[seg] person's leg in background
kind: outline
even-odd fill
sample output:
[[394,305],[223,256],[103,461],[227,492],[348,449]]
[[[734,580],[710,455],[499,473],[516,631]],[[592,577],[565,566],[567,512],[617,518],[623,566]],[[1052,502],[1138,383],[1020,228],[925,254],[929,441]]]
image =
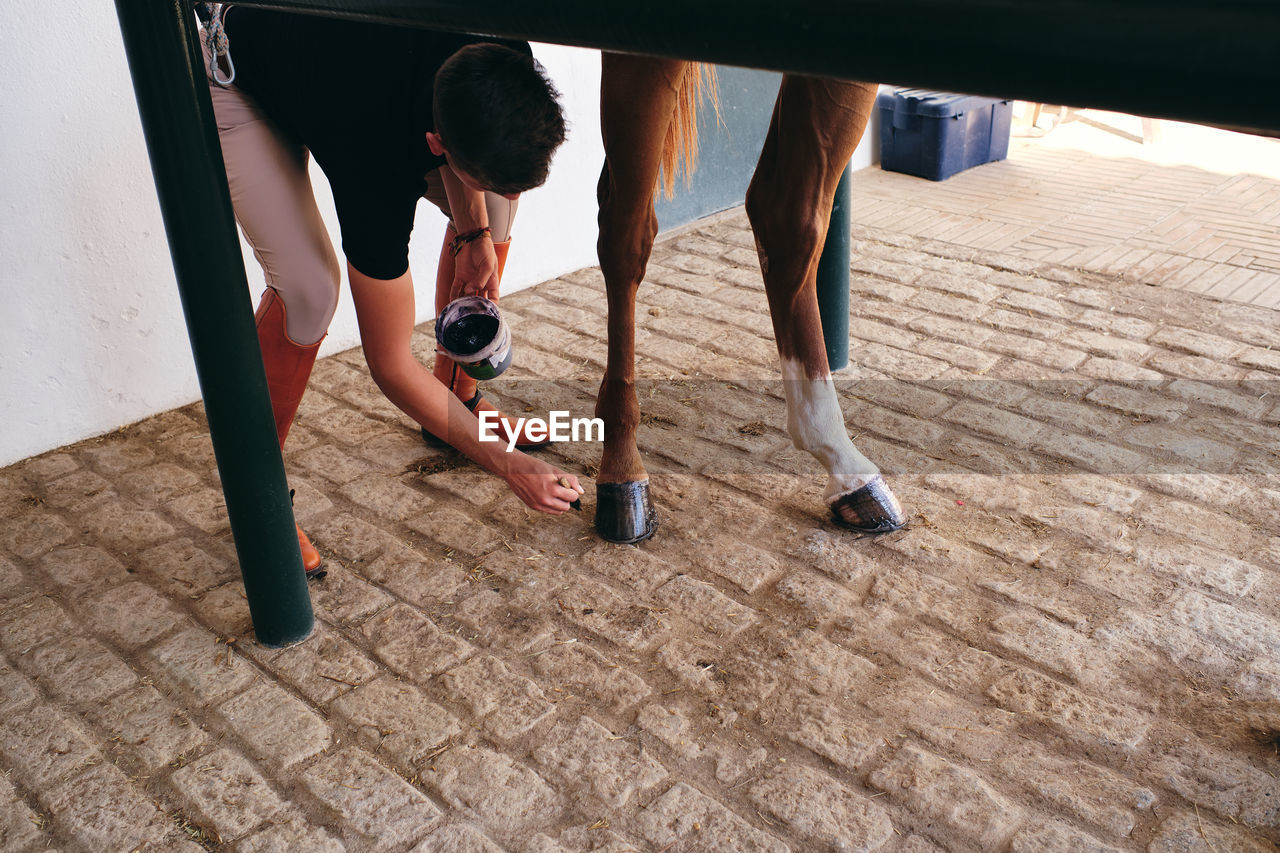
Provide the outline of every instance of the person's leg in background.
[[[307,167],[308,155],[303,147],[287,140],[249,97],[232,86],[225,88],[211,83],[210,88],[233,205],[237,218],[263,270],[267,286],[255,315],[278,437],[282,448],[301,400],[319,348],[337,306],[340,283],[340,266],[314,198]],[[313,575],[320,569],[321,557],[299,526],[297,533],[307,574]]]
[[[502,278],[511,242],[511,230],[519,202],[491,192],[485,192],[485,201],[491,235],[497,259],[498,279]],[[477,380],[464,372],[461,367],[437,348],[433,365],[433,375],[446,386],[475,412],[498,410],[480,396]],[[446,229],[438,263],[435,300],[435,308],[437,317],[448,303],[455,272],[454,257],[449,247],[457,234],[451,220]],[[450,216],[449,203],[441,180],[433,173],[429,178],[426,198],[438,207],[446,216]],[[528,442],[522,434],[515,445],[525,450],[542,446],[547,442]],[[423,435],[428,444],[441,447],[445,442],[423,429]],[[504,430],[509,437],[512,426],[506,417],[502,416]]]

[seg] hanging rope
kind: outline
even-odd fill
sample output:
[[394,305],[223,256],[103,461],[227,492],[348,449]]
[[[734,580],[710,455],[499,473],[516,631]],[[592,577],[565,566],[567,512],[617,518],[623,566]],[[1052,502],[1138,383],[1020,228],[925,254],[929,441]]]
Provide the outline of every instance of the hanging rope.
[[[227,8],[223,3],[196,3],[196,13],[204,25],[204,41],[208,51],[210,76],[215,84],[224,88],[231,86],[235,78],[235,66],[229,52],[229,44],[224,27],[224,20]],[[223,77],[218,57],[226,57],[227,75]]]

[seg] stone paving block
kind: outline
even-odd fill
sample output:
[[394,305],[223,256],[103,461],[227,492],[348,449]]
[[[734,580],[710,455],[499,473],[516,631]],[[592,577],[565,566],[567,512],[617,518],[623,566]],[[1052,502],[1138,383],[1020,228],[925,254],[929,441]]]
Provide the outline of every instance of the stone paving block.
[[0,718],[28,707],[36,701],[39,695],[34,685],[5,660],[0,659]]
[[91,768],[84,773],[49,791],[42,799],[54,823],[65,833],[90,850],[134,850],[152,845],[164,849],[191,849],[187,847],[179,848],[175,829],[157,807],[154,801],[138,788],[114,765],[104,763]]
[[364,565],[359,566],[360,573],[372,581],[385,587],[409,603],[419,606],[448,599],[466,583],[466,574],[459,566],[437,555],[429,555],[420,550],[397,545],[390,546],[381,556]]
[[351,456],[333,445],[322,444],[310,448],[295,455],[294,459],[299,466],[338,485],[344,485],[366,474],[368,466],[364,460]]
[[[507,497],[510,492],[504,482],[496,478],[479,476],[475,470],[467,467],[431,473],[424,481],[433,488],[443,490],[477,507],[483,507]],[[546,372],[540,372],[536,375],[547,376]],[[574,375],[570,372],[566,375]]]
[[[870,696],[865,703],[875,712],[874,719],[882,721],[893,734],[903,737],[908,732],[918,735],[940,752],[963,757],[970,764],[981,765],[999,761],[1016,743],[1015,729],[1018,723],[1017,715],[996,708],[976,705],[947,692],[938,690],[933,682],[914,678],[896,681],[893,690]],[[864,735],[861,740],[863,750],[869,753],[877,744],[876,740]],[[852,717],[858,714],[858,709],[850,708],[844,715]]]
[[583,715],[576,722],[562,721],[548,732],[534,752],[535,759],[545,767],[559,773],[571,786],[584,788],[592,795],[616,809],[621,809],[633,795],[654,786],[667,776],[666,769],[636,744],[616,735],[589,717]]
[[150,670],[200,698],[201,703],[214,704],[247,687],[254,679],[253,668],[238,654],[229,651],[227,646],[219,641],[217,636],[203,629],[189,627],[160,642],[146,653]]
[[1139,812],[1144,812],[1157,804],[1156,795],[1151,791],[1103,767],[1084,761],[1054,755],[1038,744],[1023,742],[997,756],[1002,773],[1019,782],[1023,788],[1049,806],[1069,813],[1116,838],[1129,838],[1137,823]]
[[314,610],[319,617],[341,626],[354,626],[394,603],[394,598],[365,580],[334,559],[327,564],[327,573],[325,577],[309,584]]
[[0,555],[0,608],[7,607],[9,603],[29,596],[33,590],[21,570],[12,562]]
[[1198,356],[1181,354],[1164,350],[1156,350],[1145,362],[1148,367],[1169,376],[1197,380],[1231,382],[1241,378],[1245,371],[1238,367]]
[[[788,556],[838,581],[847,583],[864,576],[871,570],[873,563],[864,550],[857,546],[857,540],[840,530],[813,530],[803,532],[803,538],[790,544],[788,551]],[[772,558],[777,565],[777,558]]]
[[869,775],[869,783],[913,810],[943,824],[945,828],[963,840],[987,850],[997,849],[1009,839],[1021,824],[1022,810],[969,769],[954,764],[912,745],[907,745]]
[[469,641],[514,657],[522,657],[544,651],[559,643],[572,641],[559,639],[563,633],[563,628],[550,617],[550,613],[541,606],[542,598],[520,591],[504,595],[501,587],[492,587],[473,594],[458,604],[451,617],[468,630],[464,633]]
[[666,562],[652,555],[633,548],[619,546],[608,543],[600,543],[580,557],[578,562],[581,567],[597,573],[641,594],[647,596],[676,574],[676,569]]
[[[1022,612],[1012,612],[999,617],[991,623],[991,639],[1002,648],[1023,656],[1052,672],[1062,675],[1077,683],[1088,679],[1085,664],[1092,656],[1094,665],[1098,663],[1096,650],[1087,637],[1039,616]],[[1107,679],[1105,675],[1095,675],[1091,677]]]
[[947,369],[948,364],[941,360],[886,346],[876,343],[867,343],[850,354],[851,360],[855,360],[859,365],[878,371],[896,379],[918,381],[937,377]]
[[853,791],[825,774],[803,765],[792,765],[774,772],[749,788],[750,799],[759,811],[773,815],[794,831],[804,836],[817,849],[868,853],[882,847],[895,833],[887,812],[869,798]]
[[1150,853],[1269,853],[1275,848],[1262,839],[1252,836],[1235,827],[1223,825],[1194,812],[1178,811],[1161,822],[1151,842],[1146,849]]
[[317,706],[326,705],[337,697],[373,679],[379,672],[378,666],[360,650],[322,623],[317,623],[312,635],[302,642],[287,648],[271,658],[270,667],[282,675],[289,684]]
[[329,553],[356,569],[376,558],[383,550],[399,544],[399,540],[393,535],[380,527],[348,514],[333,514],[310,525],[308,535]]
[[[708,641],[692,641],[677,637],[670,640],[657,650],[657,661],[683,685],[677,692],[686,687],[712,697],[717,701],[724,701],[727,687],[736,687],[735,676],[742,676],[741,672],[730,671],[733,664],[726,660],[727,654],[722,646]],[[754,685],[756,698],[761,699],[776,688],[776,682],[766,680]]]
[[96,640],[78,636],[71,636],[50,641],[35,648],[23,658],[24,665],[53,696],[67,703],[87,703],[100,701],[113,694],[118,693],[137,682],[137,675],[121,658]]
[[208,737],[183,709],[149,685],[141,685],[90,708],[89,715],[108,735],[111,744],[145,771],[154,772],[202,749],[208,741]]
[[19,850],[29,845],[34,846],[41,836],[37,827],[43,822],[20,798],[6,775],[0,774],[0,849],[11,850]]
[[[253,636],[253,625],[243,581],[236,579],[192,598],[194,611],[198,614],[200,623],[216,633],[219,643],[229,639],[238,639]],[[265,649],[259,647],[259,653],[265,653]]]
[[30,509],[26,509],[18,518],[9,520],[0,531],[0,547],[4,547],[22,560],[30,560],[68,540],[71,536],[71,529],[54,514]]
[[1078,368],[1081,375],[1115,383],[1143,383],[1158,382],[1165,378],[1165,374],[1156,369],[1140,366],[1126,361],[1094,355]]
[[169,780],[185,815],[197,825],[213,830],[224,842],[231,841],[280,812],[284,807],[284,802],[259,772],[242,756],[225,747],[188,763],[173,772]]
[[93,472],[82,470],[50,482],[44,489],[45,504],[65,510],[73,514],[80,514],[106,501],[119,499],[119,495],[113,490],[111,481]]
[[63,588],[73,597],[98,596],[105,589],[129,579],[130,572],[123,563],[102,549],[90,546],[73,546],[54,550],[44,555],[38,562],[41,572]]
[[171,500],[164,505],[164,509],[175,518],[211,536],[223,536],[230,532],[224,497],[220,488],[202,488],[196,491],[184,494]]
[[329,725],[304,703],[275,684],[259,682],[237,696],[221,704],[216,710],[231,731],[235,731],[248,746],[252,757],[280,767],[288,767],[328,749],[332,739]]
[[1186,327],[1168,324],[1162,324],[1152,335],[1150,339],[1152,343],[1172,350],[1219,360],[1229,360],[1243,349],[1242,342]]
[[1153,347],[1141,341],[1083,329],[1073,329],[1063,337],[1062,343],[1093,355],[1116,360],[1139,363],[1152,353]]
[[1239,597],[1249,596],[1263,578],[1262,570],[1256,566],[1231,556],[1219,549],[1173,540],[1159,534],[1141,537],[1135,542],[1134,559],[1143,570],[1187,584],[1206,587],[1223,594]]
[[144,583],[132,581],[100,593],[85,602],[85,608],[90,615],[92,624],[105,637],[123,648],[132,648],[149,643],[186,621],[186,617],[175,609],[166,598]]
[[346,847],[323,829],[311,825],[305,816],[298,814],[275,815],[267,827],[240,840],[234,847],[235,853],[285,853],[304,850],[313,853],[344,853]]
[[160,588],[177,597],[192,597],[239,578],[239,571],[234,561],[228,558],[221,558],[200,549],[188,539],[176,539],[135,556],[131,564],[146,572],[159,584]]
[[1021,830],[1013,837],[1009,853],[1036,853],[1047,850],[1069,850],[1081,853],[1121,853],[1121,849],[1104,843],[1090,835],[1061,822],[1055,821],[1045,821]]
[[987,690],[987,696],[1002,707],[1053,727],[1080,746],[1088,753],[1101,747],[1107,750],[1133,751],[1145,738],[1151,722],[1138,710],[1121,706],[1086,694],[1030,670],[1021,670],[1002,678]]
[[1149,389],[1127,387],[1120,385],[1104,384],[1096,387],[1086,395],[1085,399],[1096,404],[1117,410],[1141,422],[1152,420],[1172,422],[1182,417],[1188,408],[1185,402],[1153,393]]
[[135,506],[129,501],[122,499],[108,503],[85,514],[82,519],[86,527],[95,538],[121,553],[131,553],[145,549],[174,535],[174,528],[156,512]]
[[1035,437],[1032,449],[1077,464],[1086,470],[1112,475],[1134,472],[1149,471],[1153,461],[1147,456],[1109,443],[1062,431],[1052,427],[1047,427]]
[[1259,419],[1266,413],[1272,402],[1257,391],[1250,393],[1240,393],[1224,383],[1209,383],[1183,379],[1178,379],[1169,383],[1163,390],[1167,393],[1194,403],[1201,403],[1225,410],[1246,419]]
[[177,496],[191,491],[200,485],[200,478],[188,469],[168,462],[160,462],[113,478],[120,490],[147,506],[154,508]]
[[562,614],[576,625],[634,652],[649,647],[669,630],[652,608],[634,604],[604,584],[585,579],[576,583],[557,598]]
[[342,495],[381,519],[403,522],[426,515],[433,502],[427,495],[402,483],[396,478],[383,475],[369,475],[349,483],[340,490]]
[[502,537],[495,529],[449,506],[440,506],[427,513],[421,513],[405,520],[409,527],[439,543],[449,551],[457,551],[465,554],[480,555],[492,550],[500,545]]
[[611,661],[599,652],[583,643],[567,643],[555,645],[529,659],[529,663],[543,686],[549,689],[547,696],[558,703],[581,697],[595,706],[619,713],[649,695],[653,690],[642,677]]
[[536,683],[510,670],[502,661],[491,655],[479,655],[444,674],[441,679],[446,695],[455,702],[464,705],[473,717],[479,719],[484,730],[500,741],[508,741],[526,732],[554,712],[554,707]]
[[654,594],[657,601],[665,604],[672,614],[688,620],[717,636],[732,636],[755,623],[757,619],[756,612],[721,592],[713,586],[681,573],[664,584]]
[[787,575],[776,585],[775,590],[780,597],[802,608],[808,618],[814,622],[848,619],[860,609],[861,601],[845,587],[808,572]]
[[301,780],[310,793],[339,815],[342,821],[356,831],[386,847],[409,845],[421,838],[441,814],[441,810],[417,789],[362,750],[347,747],[315,764],[302,774]]
[[16,657],[24,654],[34,647],[57,638],[75,634],[74,626],[64,609],[52,598],[44,595],[26,600],[17,600],[0,611],[0,645],[12,656]]
[[1119,438],[1127,444],[1137,447],[1155,458],[1138,470],[1156,471],[1169,470],[1180,472],[1189,468],[1212,473],[1224,473],[1230,470],[1238,455],[1237,449],[1217,441],[1158,424],[1140,424],[1131,426],[1120,434]]
[[10,715],[0,721],[0,751],[5,757],[9,766],[17,770],[24,784],[38,788],[59,781],[100,760],[100,755],[92,734],[79,721],[51,705],[39,703],[24,711]]
[[72,453],[59,451],[25,460],[14,467],[15,473],[32,482],[46,482],[76,470],[82,467],[78,458]]
[[663,743],[677,756],[686,760],[693,760],[702,754],[701,737],[694,733],[692,724],[689,719],[676,708],[652,703],[642,708],[636,716],[636,724],[641,729]]
[[404,604],[397,604],[370,617],[361,628],[362,635],[372,643],[375,655],[397,672],[416,680],[423,681],[463,661],[474,653],[474,648],[463,640],[443,632],[430,620]]
[[92,467],[105,474],[114,476],[152,464],[155,454],[149,447],[123,439],[116,440],[102,440],[102,443],[89,445],[82,448],[82,452]]
[[776,715],[771,714],[761,721],[771,726],[779,724],[788,739],[809,749],[815,753],[850,771],[856,772],[864,768],[868,760],[872,758],[883,741],[862,721],[854,708],[845,709],[827,699],[799,698],[779,706]]
[[502,840],[508,835],[520,837],[535,827],[552,825],[562,806],[560,798],[541,776],[508,756],[483,747],[458,746],[442,754],[423,776],[423,780],[435,788],[452,807],[473,814]]
[[1018,409],[1038,421],[1055,423],[1065,428],[1103,438],[1119,433],[1130,422],[1121,416],[1098,408],[1067,400],[1038,395],[1030,397],[1019,402]]
[[470,824],[450,824],[440,827],[428,834],[419,845],[415,846],[410,853],[504,853],[503,849],[483,834],[481,830]]
[[1192,539],[1210,546],[1230,551],[1236,546],[1249,543],[1253,534],[1249,526],[1228,517],[1226,513],[1188,502],[1172,500],[1153,500],[1139,507],[1134,516],[1146,526],[1164,533]]
[[461,723],[447,711],[428,699],[427,694],[414,685],[384,676],[342,695],[333,702],[331,709],[357,729],[360,742],[366,749],[395,763],[404,771],[418,768],[463,731]]
[[693,849],[710,853],[787,853],[791,848],[780,840],[759,830],[720,803],[685,782],[679,782],[651,803],[635,820],[639,834],[660,850],[665,844],[670,850],[683,841]]

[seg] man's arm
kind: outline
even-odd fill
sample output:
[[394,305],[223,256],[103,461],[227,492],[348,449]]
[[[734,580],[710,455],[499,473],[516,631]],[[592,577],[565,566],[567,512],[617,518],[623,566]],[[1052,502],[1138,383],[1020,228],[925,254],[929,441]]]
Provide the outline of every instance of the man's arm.
[[[480,295],[496,302],[499,297],[499,284],[497,274],[497,261],[491,237],[487,235],[463,244],[455,257],[455,278],[450,295],[450,300],[466,295]],[[464,235],[489,226],[484,193],[463,183],[446,163],[439,170],[449,202],[454,226],[459,235]]]

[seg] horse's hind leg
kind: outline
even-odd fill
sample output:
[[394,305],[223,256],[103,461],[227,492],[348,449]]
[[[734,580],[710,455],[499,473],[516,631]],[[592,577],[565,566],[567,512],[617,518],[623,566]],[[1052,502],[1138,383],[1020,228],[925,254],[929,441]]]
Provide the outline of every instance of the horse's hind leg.
[[879,475],[879,469],[857,450],[849,438],[826,359],[816,296],[816,272],[838,181],[866,127],[876,92],[875,85],[784,75],[762,155],[747,194],[746,207],[756,240],[781,362],[788,409],[788,430],[796,446],[813,454],[830,474],[824,495],[836,523],[861,532],[888,532],[906,523],[895,497]]
[[689,63],[606,53],[602,55],[601,120],[605,160],[598,188],[599,212],[598,254],[606,284],[608,307],[608,360],[595,411],[605,424],[604,450],[597,480],[596,529],[604,539],[616,542],[635,542],[650,537],[657,524],[649,494],[648,477],[636,445],[639,410],[634,381],[634,313],[636,292],[643,277],[657,230],[654,201],[663,142],[676,107],[677,93]]

